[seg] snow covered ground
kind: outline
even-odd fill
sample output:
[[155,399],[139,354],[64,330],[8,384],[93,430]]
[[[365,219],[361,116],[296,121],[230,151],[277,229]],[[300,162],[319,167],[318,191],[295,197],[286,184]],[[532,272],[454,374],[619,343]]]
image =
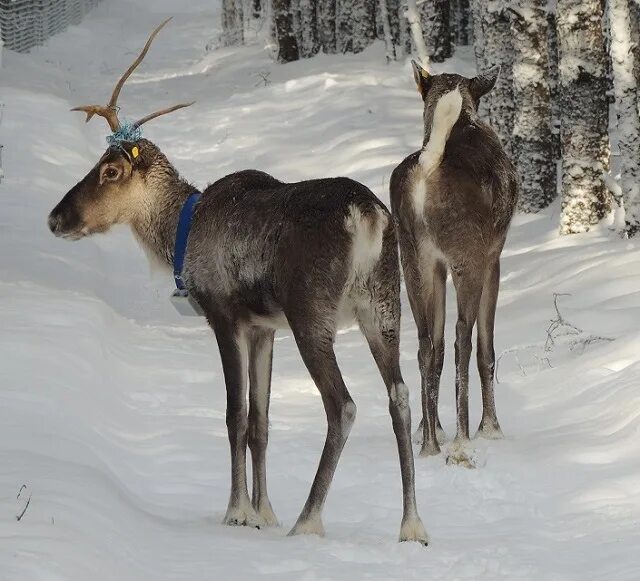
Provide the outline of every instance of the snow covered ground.
[[[0,77],[0,99],[6,106],[1,133],[6,179],[0,186],[0,581],[273,579],[614,580],[640,580],[640,256],[638,242],[622,241],[604,225],[588,235],[559,238],[557,206],[542,215],[516,218],[504,255],[496,341],[500,360],[497,400],[505,441],[475,441],[477,470],[445,465],[444,457],[416,460],[418,502],[431,539],[430,547],[396,542],[401,512],[399,469],[385,391],[360,333],[354,329],[340,334],[336,352],[358,408],[358,418],[344,452],[325,511],[326,538],[285,536],[307,496],[324,437],[325,421],[320,400],[289,335],[281,332],[276,345],[268,466],[271,500],[284,527],[262,531],[221,526],[228,495],[229,467],[221,370],[213,335],[201,322],[178,318],[167,300],[172,281],[149,275],[144,256],[126,229],[72,244],[52,237],[46,226],[46,215],[65,192],[91,168],[104,148],[105,124],[67,111],[73,105],[103,101],[152,28],[175,9],[171,1],[113,0],[100,4],[83,22],[29,55],[5,54]],[[146,133],[198,187],[238,168],[257,167],[286,180],[345,174],[366,183],[385,201],[392,167],[421,144],[421,110],[408,63],[385,65],[382,45],[357,56],[323,57],[284,66],[275,65],[259,42],[245,48],[204,51],[219,25],[209,0],[191,1],[164,31],[120,97],[124,115],[133,118],[174,102],[196,99],[197,105],[149,124]],[[404,376],[412,391],[414,426],[420,417],[416,332],[409,311],[404,309],[402,351]],[[443,421],[450,437],[454,432],[453,363],[454,302],[450,294],[446,357],[441,399]],[[556,292],[561,314],[584,333],[563,338],[559,328],[554,348],[544,350]],[[472,426],[480,420],[479,383],[473,375]],[[458,58],[443,68],[470,72],[471,58]]]

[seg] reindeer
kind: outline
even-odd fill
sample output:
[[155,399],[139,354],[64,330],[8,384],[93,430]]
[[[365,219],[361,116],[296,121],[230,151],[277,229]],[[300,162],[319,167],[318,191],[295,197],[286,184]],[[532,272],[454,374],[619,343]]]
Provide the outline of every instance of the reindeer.
[[421,376],[423,419],[416,435],[417,442],[422,439],[421,457],[440,453],[439,439],[445,440],[437,410],[440,378],[443,365],[446,281],[450,269],[456,293],[458,314],[455,345],[457,428],[455,440],[459,461],[467,464],[463,446],[469,440],[468,399],[468,380],[473,326],[478,323],[477,360],[481,382],[483,409],[478,435],[488,438],[501,438],[502,434],[496,413],[494,394],[494,323],[500,276],[500,257],[518,197],[517,176],[494,131],[477,116],[479,99],[493,88],[500,70],[496,67],[479,76],[469,79],[456,74],[431,75],[413,61],[414,78],[424,103],[424,140],[422,149],[408,156],[393,172],[390,183],[391,206],[397,225],[403,270],[411,309],[418,329],[419,341],[418,361]]
[[[267,494],[265,457],[267,444],[274,332],[277,328],[290,327],[303,360],[320,393],[329,425],[319,465],[307,500],[290,534],[324,534],[321,514],[335,470],[356,415],[356,407],[348,391],[336,361],[334,343],[338,327],[355,320],[365,336],[388,392],[390,413],[399,451],[403,489],[403,515],[399,540],[413,540],[426,544],[428,539],[416,508],[410,424],[409,394],[399,367],[400,280],[396,233],[388,210],[366,186],[346,178],[329,178],[286,184],[263,172],[250,169],[225,176],[206,188],[194,211],[182,278],[188,291],[202,309],[217,338],[227,393],[226,419],[231,455],[231,494],[223,523],[258,527],[278,524]],[[183,205],[196,188],[182,178],[156,145],[140,137],[121,140],[107,149],[93,169],[65,195],[49,216],[49,227],[56,236],[74,240],[108,230],[113,224],[128,224],[144,250],[168,266],[173,265],[176,228]],[[144,57],[153,39],[164,23],[153,32],[142,52],[118,82],[107,106],[84,106],[73,109],[104,117],[116,135],[133,131],[148,120],[186,105],[182,104],[147,116],[130,126],[119,123],[116,102],[123,84]],[[246,445],[251,450],[253,481],[252,500],[247,493]]]

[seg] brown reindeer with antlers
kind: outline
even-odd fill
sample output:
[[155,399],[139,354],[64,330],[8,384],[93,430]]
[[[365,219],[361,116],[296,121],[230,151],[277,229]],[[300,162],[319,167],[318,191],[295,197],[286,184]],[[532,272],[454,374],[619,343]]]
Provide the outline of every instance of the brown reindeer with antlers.
[[[227,424],[231,454],[231,491],[225,524],[259,526],[278,523],[267,494],[265,465],[274,331],[280,327],[290,327],[303,360],[321,395],[328,422],[326,440],[309,496],[291,534],[324,532],[321,513],[341,453],[355,418],[356,408],[340,373],[333,346],[338,327],[355,319],[366,338],[389,394],[389,408],[399,452],[403,490],[403,515],[399,540],[428,541],[416,508],[408,390],[399,367],[400,283],[396,233],[388,210],[365,186],[347,178],[322,179],[287,184],[259,171],[249,170],[228,175],[206,188],[194,211],[182,280],[203,311],[217,338],[227,391]],[[94,168],[68,193],[50,214],[49,225],[55,235],[73,239],[108,230],[115,223],[128,223],[145,250],[168,266],[173,265],[178,217],[195,188],[181,178],[162,152],[147,139],[124,140],[107,150]],[[154,31],[141,54],[118,82],[108,105],[77,107],[90,118],[96,114],[106,118],[113,132],[122,130],[115,105],[122,85],[142,59],[163,24]],[[246,465],[246,444],[251,450],[253,470],[253,498],[249,500]],[[155,117],[186,105],[161,110],[134,123],[134,128]]]

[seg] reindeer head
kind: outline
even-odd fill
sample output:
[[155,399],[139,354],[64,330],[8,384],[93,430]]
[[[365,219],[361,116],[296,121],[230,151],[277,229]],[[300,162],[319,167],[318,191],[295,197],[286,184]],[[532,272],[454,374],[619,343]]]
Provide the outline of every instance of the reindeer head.
[[461,75],[444,73],[436,75],[432,75],[414,61],[412,61],[415,82],[424,102],[424,113],[425,131],[428,135],[432,122],[434,109],[440,98],[445,94],[458,89],[462,97],[462,103],[461,116],[473,118],[477,110],[481,97],[488,93],[495,85],[500,71],[500,66],[496,66],[473,78],[467,78]]
[[167,19],[152,32],[140,54],[119,80],[107,105],[89,105],[77,107],[71,110],[85,112],[87,122],[95,115],[105,118],[113,134],[111,145],[90,172],[65,195],[49,216],[49,227],[56,236],[72,239],[78,239],[97,232],[105,232],[114,224],[131,222],[145,210],[149,203],[148,196],[147,174],[153,162],[158,158],[166,161],[156,146],[147,140],[140,138],[139,127],[151,119],[193,104],[193,102],[180,104],[154,112],[131,124],[122,125],[118,118],[117,100],[124,83],[143,59],[156,35],[171,19]]

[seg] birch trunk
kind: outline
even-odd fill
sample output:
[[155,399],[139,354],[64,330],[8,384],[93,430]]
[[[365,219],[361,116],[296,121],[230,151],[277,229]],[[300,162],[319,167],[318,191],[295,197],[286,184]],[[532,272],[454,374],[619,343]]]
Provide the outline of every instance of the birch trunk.
[[626,233],[633,237],[640,229],[640,120],[638,114],[638,93],[636,79],[634,75],[634,48],[631,34],[629,0],[609,0],[608,7],[609,15],[610,41],[618,135],[618,141],[620,152],[620,182],[625,211]]
[[560,231],[564,234],[586,232],[610,211],[610,196],[601,175],[609,170],[608,112],[605,44],[602,29],[603,8],[601,0],[558,0],[556,16],[559,51],[559,80],[561,100],[562,199],[561,226]]
[[230,46],[243,44],[244,38],[243,0],[223,0],[222,5],[222,41],[225,46]]
[[422,34],[426,46],[430,61],[435,62],[442,62],[452,55],[452,49],[450,25],[450,7],[449,0],[423,0],[419,7],[422,30]]
[[514,114],[512,68],[513,58],[513,50],[511,34],[510,20],[506,12],[504,4],[501,0],[495,0],[486,3],[482,13],[483,54],[484,68],[500,65],[501,71],[495,86],[486,98],[489,115],[489,122],[498,135],[507,155],[511,156],[512,150],[511,146]]
[[556,166],[553,151],[551,105],[549,81],[548,28],[546,9],[546,0],[521,0],[510,7],[514,54],[513,64],[514,122],[512,144],[513,160],[518,170],[521,183],[519,207],[524,212],[537,212],[549,205],[556,197]]
[[272,6],[276,37],[278,46],[278,60],[283,63],[298,60],[299,54],[293,22],[292,5],[291,0],[272,0]]
[[395,51],[387,3],[387,0],[379,0],[379,8],[384,37],[386,57],[388,63],[396,59]]
[[420,13],[418,9],[416,0],[407,0],[406,7],[406,17],[410,27],[411,35],[418,59],[425,70],[428,70],[429,60],[429,53],[424,39],[423,32],[420,21]]
[[315,0],[298,0],[298,7],[299,31],[298,39],[299,53],[301,58],[310,58],[319,52],[319,46],[317,32],[317,18]]
[[336,53],[336,0],[317,0],[317,19],[318,37],[319,43],[325,53],[330,54]]

